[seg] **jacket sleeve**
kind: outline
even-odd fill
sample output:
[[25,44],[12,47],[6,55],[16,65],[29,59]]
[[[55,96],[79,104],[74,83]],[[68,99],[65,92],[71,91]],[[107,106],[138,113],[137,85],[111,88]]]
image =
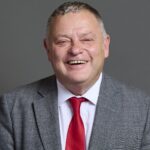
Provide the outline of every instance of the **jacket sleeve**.
[[[147,114],[147,118],[144,131],[143,136],[141,148],[141,150],[150,150],[150,103],[149,105]],[[148,98],[149,104],[150,102],[150,98]]]
[[13,130],[13,128],[11,116],[11,112],[10,107],[8,107],[7,100],[8,99],[4,98],[6,96],[1,96],[0,99],[0,150],[15,150],[14,145]]

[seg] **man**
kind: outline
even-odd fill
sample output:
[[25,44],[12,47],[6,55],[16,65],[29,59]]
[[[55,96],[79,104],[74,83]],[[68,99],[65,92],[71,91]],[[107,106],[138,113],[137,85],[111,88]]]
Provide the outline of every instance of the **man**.
[[102,72],[105,58],[109,56],[109,50],[110,36],[106,33],[101,16],[96,10],[87,4],[80,2],[68,2],[63,4],[53,12],[48,21],[47,30],[47,36],[44,41],[44,45],[46,49],[49,61],[51,62],[55,75],[28,85],[18,88],[14,91],[3,95],[0,100],[0,150],[86,150],[150,150],[150,114],[149,110],[150,106],[150,98],[143,93],[134,88],[130,88],[114,80]]

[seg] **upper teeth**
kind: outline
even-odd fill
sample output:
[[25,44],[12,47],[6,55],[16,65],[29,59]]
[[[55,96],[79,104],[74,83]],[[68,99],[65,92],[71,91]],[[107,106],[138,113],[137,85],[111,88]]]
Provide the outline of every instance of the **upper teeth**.
[[72,60],[67,63],[72,64],[85,64],[87,62],[83,60]]

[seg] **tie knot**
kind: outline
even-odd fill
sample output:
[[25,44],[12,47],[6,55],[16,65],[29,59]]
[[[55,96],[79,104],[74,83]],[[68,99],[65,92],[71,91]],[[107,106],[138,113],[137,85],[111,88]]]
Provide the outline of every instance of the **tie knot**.
[[73,97],[69,98],[69,100],[71,104],[73,111],[76,112],[80,110],[80,106],[82,102],[83,102],[87,100],[83,97],[78,98],[76,97]]

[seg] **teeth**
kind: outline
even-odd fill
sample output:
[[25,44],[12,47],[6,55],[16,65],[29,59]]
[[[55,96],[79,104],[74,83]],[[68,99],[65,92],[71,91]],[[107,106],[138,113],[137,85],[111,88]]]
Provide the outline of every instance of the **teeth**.
[[70,60],[72,61],[67,62],[72,65],[75,64],[85,64],[87,62],[83,60]]

